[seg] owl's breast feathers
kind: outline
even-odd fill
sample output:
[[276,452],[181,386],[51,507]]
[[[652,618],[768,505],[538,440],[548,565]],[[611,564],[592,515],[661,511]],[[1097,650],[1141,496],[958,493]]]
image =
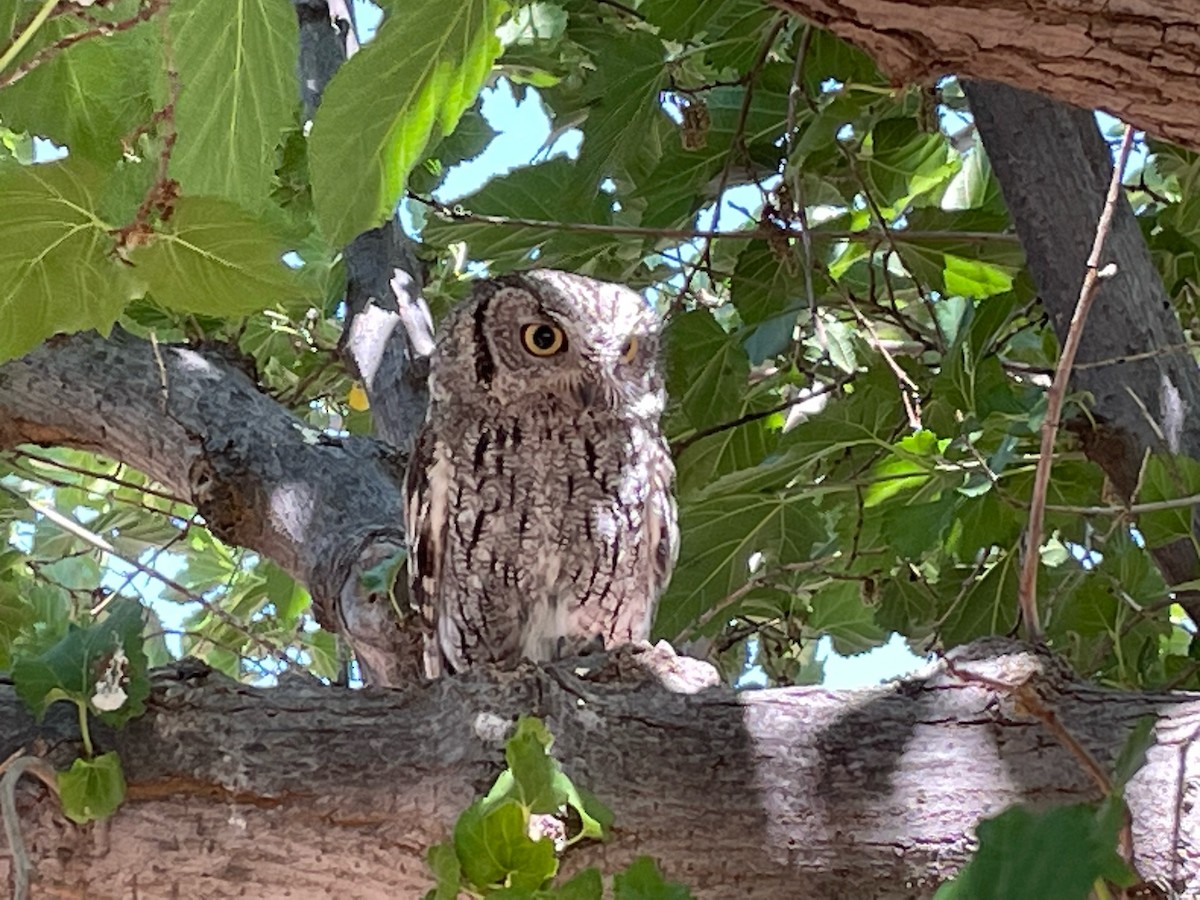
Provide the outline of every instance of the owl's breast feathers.
[[677,552],[676,508],[672,495],[673,465],[656,423],[612,416],[584,415],[568,426],[547,415],[516,418],[462,419],[435,429],[427,425],[418,440],[407,482],[411,597],[437,631],[436,650],[427,662],[432,674],[438,674],[440,661],[455,671],[483,662],[512,663],[523,656],[540,661],[573,654],[599,638],[609,647],[648,638],[658,596],[666,586]]

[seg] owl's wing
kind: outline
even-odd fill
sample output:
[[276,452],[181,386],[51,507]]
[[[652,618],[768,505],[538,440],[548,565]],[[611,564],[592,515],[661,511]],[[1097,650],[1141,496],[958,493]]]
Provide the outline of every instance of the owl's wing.
[[648,494],[648,539],[654,565],[653,578],[653,597],[657,600],[666,590],[679,553],[679,535],[677,519],[677,506],[673,490],[675,471],[668,445],[664,441],[659,444],[650,464],[649,472],[651,488]]
[[443,659],[436,637],[437,599],[442,580],[448,522],[449,479],[445,470],[449,464],[430,429],[422,429],[416,439],[406,474],[405,486],[406,500],[409,585],[409,601],[425,626],[425,666],[427,678],[437,678],[444,672]]

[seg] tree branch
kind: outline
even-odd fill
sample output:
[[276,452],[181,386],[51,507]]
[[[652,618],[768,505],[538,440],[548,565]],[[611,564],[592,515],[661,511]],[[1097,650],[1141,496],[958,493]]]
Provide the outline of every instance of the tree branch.
[[[1068,423],[1081,439],[1085,453],[1102,468],[1122,496],[1133,501],[1145,452],[1178,453],[1200,458],[1200,377],[1170,299],[1153,264],[1138,223],[1125,197],[1118,200],[1102,262],[1115,264],[1116,274],[1100,282],[1088,329],[1082,336],[1072,382],[1074,389],[1091,394],[1093,420]],[[1111,155],[1091,113],[994,82],[965,82],[964,87],[981,136],[1027,256],[1028,268],[1060,341],[1065,343],[1112,171]],[[1169,585],[1196,579],[1200,566],[1192,542],[1186,539],[1152,551]],[[1192,616],[1200,615],[1200,592],[1182,592],[1179,599]],[[1088,365],[1098,360],[1124,359],[1117,377],[1110,368]]]
[[[1198,777],[1192,738],[1200,724],[1200,704],[1168,696],[1121,693],[1067,682],[1048,659],[996,640],[954,654],[954,672],[941,670],[870,691],[838,692],[814,688],[673,695],[654,682],[580,680],[567,666],[515,677],[476,673],[401,692],[302,686],[259,691],[192,670],[163,675],[146,715],[115,735],[97,728],[97,741],[120,752],[129,783],[129,799],[97,841],[92,831],[65,827],[55,801],[31,783],[17,791],[22,826],[42,897],[60,894],[171,896],[318,896],[352,882],[356,897],[419,897],[430,884],[424,851],[447,836],[454,817],[488,786],[502,765],[504,729],[521,713],[545,718],[566,773],[614,809],[614,840],[570,851],[567,869],[596,864],[611,872],[642,853],[658,858],[669,876],[687,883],[699,898],[776,898],[803,895],[809,898],[929,896],[969,855],[977,819],[1018,801],[1042,806],[1099,800],[1100,792],[1075,755],[1011,697],[1017,685],[1027,685],[1077,743],[1108,772],[1132,726],[1146,714],[1157,718],[1157,743],[1128,789],[1138,869],[1189,897],[1200,887],[1200,866],[1187,850],[1200,838],[1200,816],[1188,801]],[[39,736],[68,755],[77,736],[74,722],[52,709],[46,725],[36,727],[9,689],[0,689],[1,755]]]
[[967,4],[951,0],[771,0],[771,4],[805,18],[866,50],[897,85],[913,82],[930,84],[946,74],[1001,82],[1044,93],[1057,100],[1087,108],[1100,108],[1151,133],[1193,148],[1200,148],[1200,81],[1195,78],[1196,43],[1200,34],[1191,5],[1177,0],[1145,0],[1133,6],[1101,0],[999,0]]
[[380,442],[359,437],[332,438],[310,428],[265,394],[242,371],[213,353],[177,346],[153,344],[117,330],[106,340],[92,333],[54,339],[26,356],[0,366],[0,448],[25,443],[82,448],[110,456],[148,473],[174,496],[195,506],[216,536],[272,559],[310,589],[318,622],[332,631],[347,632],[368,673],[384,684],[417,676],[420,654],[410,642],[417,638],[399,627],[388,597],[372,594],[359,580],[363,572],[404,548],[402,500],[399,488],[403,465],[395,451]]

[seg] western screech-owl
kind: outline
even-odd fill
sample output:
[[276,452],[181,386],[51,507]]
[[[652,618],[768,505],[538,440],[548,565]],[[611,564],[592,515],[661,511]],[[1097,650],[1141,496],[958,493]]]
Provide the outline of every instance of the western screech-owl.
[[431,676],[487,663],[513,666],[521,658],[542,661],[574,655],[601,638],[606,649],[648,638],[658,597],[666,585],[677,554],[676,506],[672,494],[674,470],[659,424],[666,396],[658,363],[659,317],[640,295],[625,287],[563,272],[545,270],[485,280],[442,323],[431,362],[429,412],[415,445],[407,479],[410,596],[435,631],[426,652],[426,668]]

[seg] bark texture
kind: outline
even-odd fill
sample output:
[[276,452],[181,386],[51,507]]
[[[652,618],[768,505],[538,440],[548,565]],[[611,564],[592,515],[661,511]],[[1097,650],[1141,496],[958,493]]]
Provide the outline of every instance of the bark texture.
[[769,0],[772,4],[830,30],[866,50],[896,83],[929,82],[948,74],[1003,82],[1086,108],[1100,108],[1155,135],[1195,148],[1200,145],[1200,22],[1194,0]]
[[[1200,459],[1200,375],[1171,302],[1127,200],[1120,197],[1100,265],[1115,265],[1115,274],[1100,281],[1094,305],[1086,325],[1073,374],[1073,389],[1091,394],[1091,418],[1080,418],[1069,425],[1081,437],[1085,451],[1103,470],[1125,499],[1132,499],[1146,452],[1183,454]],[[1028,268],[1060,341],[1065,339],[1080,290],[1112,171],[1111,153],[1090,112],[994,82],[964,82],[975,120],[1025,252]],[[1167,583],[1180,584],[1200,575],[1194,542],[1183,540],[1154,552]],[[1200,592],[1190,591],[1179,598],[1193,616],[1200,616]]]
[[[616,816],[613,842],[571,850],[565,868],[598,865],[610,873],[643,853],[657,857],[669,876],[689,884],[699,898],[926,897],[964,861],[974,823],[1016,801],[1046,805],[1094,800],[1100,795],[1079,764],[1041,723],[1021,713],[1010,696],[971,679],[978,673],[1015,685],[1032,676],[1048,710],[1106,766],[1140,716],[1156,716],[1156,743],[1129,789],[1137,863],[1143,877],[1164,879],[1188,897],[1200,890],[1198,787],[1200,700],[1192,696],[1123,694],[1065,682],[1048,661],[1004,644],[1001,656],[969,662],[979,647],[962,652],[954,674],[943,671],[870,691],[834,692],[812,687],[733,694],[722,688],[688,696],[666,692],[656,681],[605,683],[554,668],[500,678],[479,674],[399,691],[357,691],[301,684],[261,691],[182,669],[162,675],[146,716],[100,741],[120,751],[130,783],[128,803],[108,823],[81,829],[67,823],[37,781],[22,781],[16,798],[35,876],[33,896],[142,897],[294,896],[417,897],[430,885],[422,856],[499,771],[505,727],[520,713],[544,716],[557,738],[555,751],[570,776],[611,806]],[[8,688],[0,688],[0,755],[42,736],[61,753],[74,752],[72,725],[65,716],[36,729]]]

